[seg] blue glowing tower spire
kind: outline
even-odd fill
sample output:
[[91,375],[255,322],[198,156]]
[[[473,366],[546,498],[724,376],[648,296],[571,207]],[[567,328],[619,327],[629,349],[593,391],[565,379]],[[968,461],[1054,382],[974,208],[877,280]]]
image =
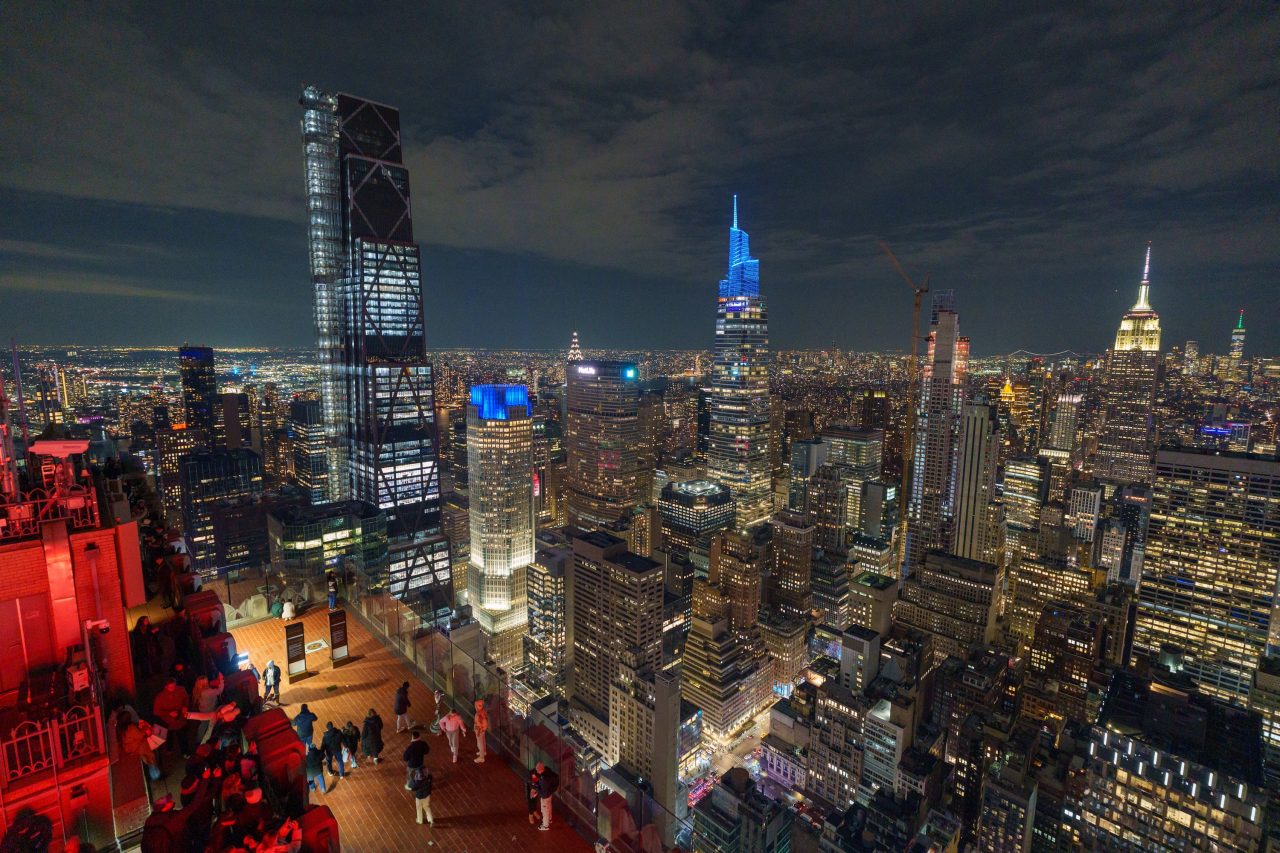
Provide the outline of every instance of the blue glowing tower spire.
[[737,196],[733,201],[733,218],[729,233],[729,258],[726,278],[719,282],[713,370],[708,398],[709,417],[707,451],[708,478],[728,488],[737,504],[737,525],[747,528],[767,519],[772,510],[771,468],[769,442],[769,363],[767,309],[759,287],[759,261],[751,257],[748,234],[739,227]]
[[733,222],[729,232],[729,252],[727,277],[720,282],[719,295],[723,297],[752,296],[759,296],[759,261],[750,256],[749,235],[738,227],[738,214],[737,197],[735,194],[733,205]]

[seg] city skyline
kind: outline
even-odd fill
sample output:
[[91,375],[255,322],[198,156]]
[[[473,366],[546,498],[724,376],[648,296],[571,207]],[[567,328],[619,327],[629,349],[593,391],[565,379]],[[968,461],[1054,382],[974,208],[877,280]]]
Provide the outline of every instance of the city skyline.
[[[0,205],[0,309],[13,339],[0,361],[0,751],[0,850],[98,850],[491,849],[673,853],[1191,849],[1280,851],[1280,336],[1270,317],[1280,196],[1266,121],[1280,114],[1280,13],[1120,7],[1105,17],[1050,9],[664,0],[643,7],[604,3],[403,8],[308,4],[304,16],[272,7],[116,8],[94,28],[96,7],[18,11],[29,40],[0,36],[21,85],[1,89]],[[131,338],[133,347],[36,341],[54,334]],[[75,89],[82,62],[108,64]]]
[[[521,84],[487,67],[529,25],[512,12],[487,25],[431,21],[454,42],[439,57],[404,60],[390,49],[316,82],[400,105],[416,117],[406,132],[406,161],[422,183],[416,206],[431,347],[557,347],[575,327],[592,345],[673,347],[705,342],[703,281],[715,274],[723,201],[738,191],[769,263],[775,347],[830,346],[861,350],[903,349],[902,289],[874,246],[881,236],[909,263],[960,295],[977,355],[1018,349],[1102,351],[1127,300],[1137,252],[1152,239],[1159,259],[1154,270],[1168,341],[1198,340],[1206,351],[1224,351],[1238,309],[1262,310],[1277,268],[1275,176],[1267,167],[1265,120],[1280,94],[1265,51],[1280,27],[1277,14],[1186,10],[1169,18],[1130,11],[1088,34],[1065,12],[1001,19],[997,36],[981,13],[911,10],[893,18],[820,15],[799,23],[777,8],[756,18],[670,10],[615,38],[653,41],[652,51],[566,52],[566,60],[509,50],[513,66],[539,69]],[[20,11],[0,51],[29,85],[2,97],[25,131],[3,137],[23,169],[0,170],[0,200],[26,213],[0,227],[0,310],[23,309],[27,342],[125,343],[160,341],[182,315],[188,337],[225,345],[303,345],[311,336],[294,104],[299,79],[315,79],[320,56],[350,21],[316,12],[306,42],[272,12],[258,11],[261,27],[213,14],[198,38],[160,10],[113,21],[113,49],[137,66],[76,77],[102,55],[89,17]],[[780,66],[779,24],[799,25],[815,51],[813,75]],[[220,44],[235,37],[251,54],[258,31],[277,33],[296,50],[234,66]],[[149,102],[185,104],[180,145],[151,156],[162,135]],[[37,104],[81,103],[84,134],[58,137]],[[562,13],[567,30],[609,27],[602,11]],[[68,337],[67,318],[88,301],[101,320]],[[418,83],[447,67],[455,75],[424,106]],[[727,49],[729,31],[758,39],[762,53],[745,58]],[[1279,332],[1255,323],[1250,349],[1274,353]],[[153,39],[189,49],[187,61],[169,68]],[[57,23],[66,38],[42,51],[33,33]],[[1008,324],[1002,306],[1016,300],[1029,322]],[[495,308],[482,323],[467,310],[475,299]],[[666,51],[668,64],[616,57]],[[409,15],[399,38],[411,38],[422,23]],[[460,62],[451,51],[470,48],[482,62]],[[568,36],[542,26],[552,49]],[[1052,49],[1056,62],[1035,64],[1040,47]],[[827,55],[842,38],[861,49]],[[157,96],[121,100],[115,89]]]

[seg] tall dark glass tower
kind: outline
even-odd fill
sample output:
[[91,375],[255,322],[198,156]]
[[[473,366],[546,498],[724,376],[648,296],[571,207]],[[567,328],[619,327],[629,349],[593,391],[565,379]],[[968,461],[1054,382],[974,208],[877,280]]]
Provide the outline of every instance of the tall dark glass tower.
[[182,394],[186,423],[203,431],[206,439],[211,440],[214,434],[215,407],[222,403],[218,397],[213,349],[206,346],[193,346],[184,344],[179,351]]
[[767,520],[772,511],[771,466],[768,443],[770,430],[768,328],[766,302],[760,293],[759,261],[750,256],[749,235],[738,227],[737,200],[735,195],[733,224],[730,229],[728,276],[719,283],[714,358],[708,402],[707,478],[728,488],[737,504],[737,526],[748,527]]
[[388,587],[397,596],[429,596],[442,614],[452,607],[452,586],[447,542],[442,535],[434,410],[432,366],[426,352],[419,251],[413,237],[409,175],[401,160],[399,113],[395,108],[346,95],[329,95],[309,87],[302,96],[312,269],[316,295],[317,338],[324,372],[324,417],[330,448],[331,496],[348,496],[374,505],[387,513],[389,550]]

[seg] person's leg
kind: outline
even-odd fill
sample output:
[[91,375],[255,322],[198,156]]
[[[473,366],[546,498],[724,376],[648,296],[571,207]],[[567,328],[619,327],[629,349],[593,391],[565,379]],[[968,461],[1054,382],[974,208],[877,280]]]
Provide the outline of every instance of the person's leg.
[[552,818],[552,797],[541,797],[540,802],[542,817],[542,828],[546,829],[550,827]]
[[421,801],[423,803],[428,824],[429,826],[434,826],[434,819],[432,814],[430,801],[431,797],[429,795]]
[[425,800],[417,798],[415,794],[415,809],[416,823],[420,825],[424,822],[424,806]]

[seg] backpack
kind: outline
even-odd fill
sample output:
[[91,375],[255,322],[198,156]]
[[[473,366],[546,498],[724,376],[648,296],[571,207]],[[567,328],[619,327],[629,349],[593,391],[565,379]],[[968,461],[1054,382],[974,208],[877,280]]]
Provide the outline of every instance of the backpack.
[[426,773],[423,767],[413,768],[410,778],[410,784],[415,787],[421,783],[425,778]]

